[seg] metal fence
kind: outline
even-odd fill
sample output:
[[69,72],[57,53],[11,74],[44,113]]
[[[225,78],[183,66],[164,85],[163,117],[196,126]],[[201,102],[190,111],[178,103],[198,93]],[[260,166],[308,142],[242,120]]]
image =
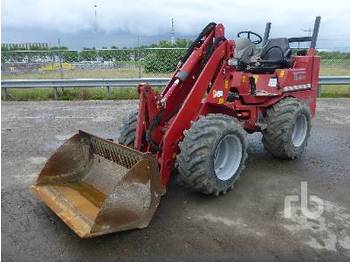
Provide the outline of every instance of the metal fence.
[[[169,77],[172,71],[174,71],[178,62],[185,52],[187,48],[134,48],[130,49],[112,49],[90,50],[75,51],[69,50],[29,50],[3,51],[1,55],[2,62],[1,67],[3,78],[8,79],[19,78],[24,79],[39,78],[114,78]],[[350,53],[326,52],[319,52],[321,59],[321,75],[350,75]]]
[[10,78],[13,77],[23,76],[23,78],[29,78],[48,75],[54,78],[63,78],[92,77],[90,76],[99,77],[136,77],[169,76],[172,71],[174,71],[178,62],[185,52],[187,48],[136,48],[134,49],[109,49],[76,51],[66,50],[57,51],[29,50],[3,51],[1,56],[2,62],[1,68],[2,74]]
[[[146,81],[155,86],[164,86],[171,74],[176,68],[177,63],[186,52],[186,48],[131,48],[127,49],[104,49],[96,50],[92,49],[79,51],[75,50],[22,50],[2,51],[1,55],[2,89],[3,98],[7,99],[7,88],[27,88],[46,87],[53,88],[54,92],[54,97],[58,99],[58,93],[57,88],[86,87],[105,87],[108,95],[111,87],[120,87],[135,86],[141,81]],[[350,53],[330,52],[324,52],[320,51],[321,61],[321,70],[320,74],[323,76],[350,76]],[[321,78],[321,84],[336,84],[336,82],[343,84],[349,84],[349,79],[342,77],[336,77],[334,78]],[[26,79],[28,80],[8,81],[11,79]]]
[[[2,80],[1,83],[3,98],[6,100],[8,96],[8,89],[17,88],[53,88],[54,92],[54,98],[57,99],[58,97],[58,88],[94,88],[98,87],[105,88],[108,96],[110,93],[110,88],[117,87],[122,88],[131,87],[135,87],[142,82],[146,82],[153,86],[165,86],[170,79],[171,78],[127,78],[123,79],[43,79],[39,80],[37,79],[29,80],[31,79],[21,80]],[[350,76],[321,76],[319,83],[321,85],[350,85]]]

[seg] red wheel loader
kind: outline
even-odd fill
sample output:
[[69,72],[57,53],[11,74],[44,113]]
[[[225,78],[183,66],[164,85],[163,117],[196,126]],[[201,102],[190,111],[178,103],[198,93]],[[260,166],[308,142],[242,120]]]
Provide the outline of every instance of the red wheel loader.
[[[300,157],[306,147],[311,127],[311,119],[315,114],[316,101],[318,90],[320,60],[315,49],[321,17],[316,17],[312,37],[269,38],[270,24],[266,26],[264,37],[252,31],[239,31],[236,41],[225,39],[223,24],[209,23],[190,46],[167,85],[159,93],[146,83],[141,83],[137,89],[140,96],[138,109],[125,120],[118,143],[112,142],[81,131],[65,142],[49,159],[31,190],[73,230],[81,237],[90,237],[130,229],[147,227],[167,186],[172,173],[177,170],[179,178],[188,186],[197,191],[217,196],[230,190],[243,172],[247,155],[247,133],[261,132],[263,145],[273,156],[283,159],[294,159]],[[293,53],[289,45],[293,42],[310,42],[310,47]],[[256,46],[262,42],[259,52]]]

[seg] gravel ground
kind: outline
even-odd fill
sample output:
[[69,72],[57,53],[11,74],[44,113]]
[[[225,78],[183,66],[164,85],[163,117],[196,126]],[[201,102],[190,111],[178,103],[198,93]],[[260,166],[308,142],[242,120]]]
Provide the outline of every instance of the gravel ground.
[[[49,156],[68,138],[79,129],[107,138],[117,138],[123,116],[136,107],[136,101],[26,102],[2,102],[2,201],[2,257],[4,261],[132,261],[136,260],[149,261],[183,260],[190,261],[233,261],[238,260],[293,261],[350,261],[350,127],[350,99],[321,99],[318,104],[318,114],[314,122],[311,136],[307,150],[299,161],[283,161],[272,158],[262,147],[260,134],[249,135],[249,156],[243,176],[233,191],[219,198],[205,196],[185,189],[172,182],[148,228],[113,234],[92,239],[80,239],[44,205],[33,196],[29,187]],[[284,200],[287,195],[300,195],[301,181],[308,181],[308,194],[322,198],[325,212],[319,218],[306,219],[297,203],[293,204],[292,218],[284,218]]]

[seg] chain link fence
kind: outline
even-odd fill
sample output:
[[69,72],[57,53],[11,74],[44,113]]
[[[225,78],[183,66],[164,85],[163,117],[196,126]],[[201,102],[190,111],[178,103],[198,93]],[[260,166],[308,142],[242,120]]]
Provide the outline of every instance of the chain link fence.
[[138,49],[111,49],[72,51],[67,50],[57,51],[3,51],[1,56],[2,62],[1,69],[2,73],[5,78],[77,78],[82,77],[91,78],[110,77],[114,78],[149,77],[160,77],[169,76],[174,71],[179,60],[186,53],[186,48],[140,48]]
[[321,57],[321,70],[320,74],[323,75],[337,76],[338,75],[346,76],[350,76],[350,53],[334,52],[330,52],[320,51],[319,54]]
[[[186,48],[133,48],[131,49],[106,49],[96,50],[92,49],[79,51],[63,50],[27,50],[3,51],[1,55],[1,69],[3,79],[10,79],[19,78],[23,79],[42,78],[123,78],[146,77],[169,77],[175,69],[177,64],[180,59],[186,52]],[[321,75],[350,75],[350,53],[330,52],[320,51],[321,61]]]

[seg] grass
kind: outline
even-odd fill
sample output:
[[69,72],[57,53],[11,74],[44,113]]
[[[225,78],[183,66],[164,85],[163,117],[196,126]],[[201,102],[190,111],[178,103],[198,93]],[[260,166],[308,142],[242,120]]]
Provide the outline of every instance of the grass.
[[[112,88],[108,96],[105,88],[85,89],[79,88],[60,90],[58,100],[98,100],[137,99],[138,96],[136,88]],[[137,69],[98,69],[88,70],[66,69],[64,72],[64,78],[125,78],[138,77],[138,73]],[[9,98],[8,100],[25,101],[34,100],[54,100],[54,94],[52,89],[44,88],[42,89],[14,89],[8,90]],[[338,63],[330,60],[328,61],[324,61],[321,66],[320,75],[324,76],[331,75],[350,75],[350,63]],[[32,79],[55,78],[60,78],[61,76],[59,71],[55,70],[45,70],[41,72],[33,72],[17,74],[3,74],[1,79]],[[323,86],[322,89],[321,97],[350,97],[350,86]],[[170,77],[171,74],[167,73],[147,73],[142,70],[141,75],[144,77]]]
[[[59,88],[59,93],[58,100],[111,100],[134,99],[138,99],[139,97],[136,88],[116,88],[110,89],[110,95],[107,94],[106,89],[102,88],[94,88],[88,89],[76,88],[71,89],[66,89],[63,91]],[[7,100],[14,101],[35,101],[50,100],[54,100],[54,96],[53,89],[49,88],[40,88],[36,89],[11,89],[7,91],[9,96]],[[322,86],[321,97],[328,98],[338,98],[343,97],[350,98],[350,86]]]
[[320,75],[323,76],[350,76],[350,61],[349,64],[337,64],[327,63],[321,64],[320,71]]
[[325,85],[321,87],[321,97],[328,98],[350,98],[350,86],[343,85],[335,86],[332,85],[328,86]]
[[[120,88],[110,89],[110,95],[107,94],[106,89],[100,88],[82,89],[84,88],[75,88],[71,89],[65,89],[63,92],[60,88],[58,91],[59,95],[57,100],[111,100],[134,99],[138,99],[138,94],[136,88]],[[13,101],[25,101],[48,100],[54,100],[54,93],[52,88],[39,88],[37,89],[12,89],[8,90],[8,100]]]
[[[63,78],[130,78],[135,78],[139,76],[138,68],[130,69],[88,69],[84,70],[80,69],[75,69],[67,65],[64,67],[64,71]],[[54,79],[61,78],[60,71],[56,69],[58,69],[57,64],[52,65],[53,70],[43,70],[34,72],[30,72],[10,74],[2,74],[2,79]],[[326,60],[321,64],[320,75],[325,76],[350,75],[350,62],[341,62],[334,60]],[[141,73],[141,77],[170,77],[172,73],[146,73],[142,68]]]
[[[88,69],[84,70],[80,69],[70,69],[64,70],[64,74],[63,78],[124,78],[138,78],[139,74],[137,67],[136,69]],[[2,74],[2,79],[54,79],[61,78],[60,70],[53,70],[51,71],[32,72],[9,74]],[[141,75],[143,77],[169,77],[172,75],[169,73],[147,73],[142,70]]]

